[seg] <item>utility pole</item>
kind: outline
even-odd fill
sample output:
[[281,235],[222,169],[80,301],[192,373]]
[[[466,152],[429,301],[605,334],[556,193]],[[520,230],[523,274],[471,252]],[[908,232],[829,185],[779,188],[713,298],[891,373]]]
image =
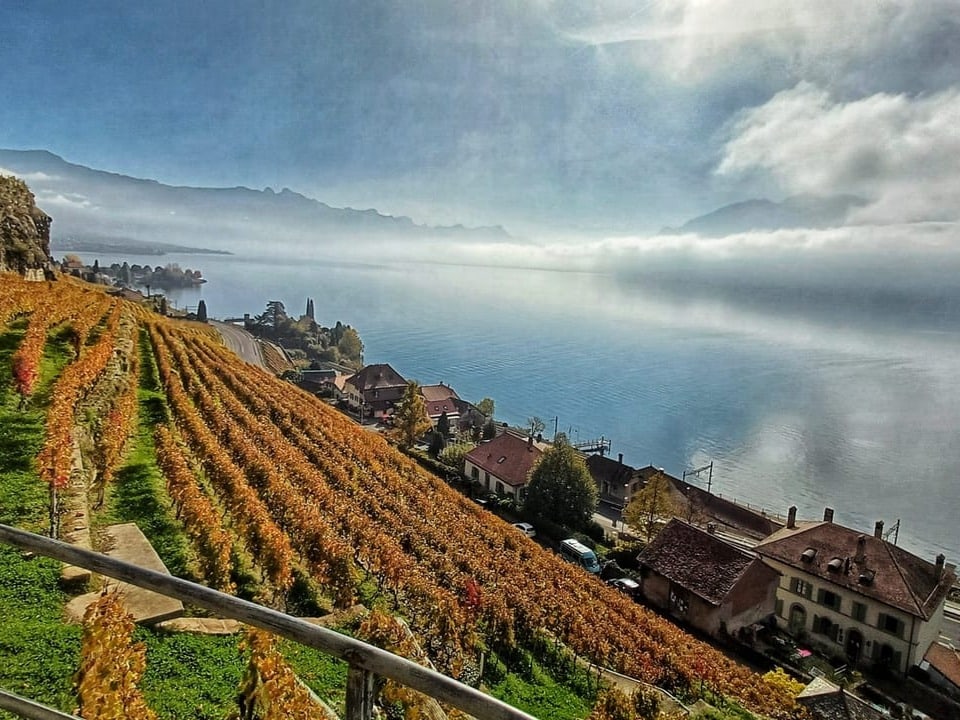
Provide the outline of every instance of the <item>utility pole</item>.
[[555,416],[554,421],[555,427],[554,435],[553,437],[555,443],[557,438],[558,432],[558,416]]
[[689,471],[684,471],[682,475],[682,479],[685,483],[687,476],[691,477],[695,476],[699,479],[702,472],[708,472],[707,485],[707,493],[711,494],[712,482],[713,460],[709,464]]

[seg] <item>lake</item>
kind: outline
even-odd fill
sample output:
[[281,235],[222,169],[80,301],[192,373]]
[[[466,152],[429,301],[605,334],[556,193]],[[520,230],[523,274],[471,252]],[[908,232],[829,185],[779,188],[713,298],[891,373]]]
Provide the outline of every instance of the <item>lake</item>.
[[[200,268],[209,282],[200,288],[169,292],[170,301],[183,308],[204,298],[211,318],[263,313],[267,300],[281,300],[293,317],[304,312],[307,296],[314,298],[316,321],[328,326],[339,320],[357,328],[364,342],[366,363],[388,362],[404,376],[428,384],[446,381],[465,399],[495,398],[497,419],[520,425],[535,414],[576,442],[604,436],[629,465],[656,465],[679,477],[683,471],[714,461],[713,491],[782,514],[794,503],[804,518],[821,519],[825,505],[835,509],[837,521],[871,534],[877,519],[889,530],[900,520],[899,544],[931,560],[942,551],[951,563],[960,559],[960,543],[953,514],[960,508],[960,484],[954,474],[960,466],[960,324],[948,306],[884,297],[867,304],[770,292],[737,297],[669,288],[613,275],[410,263],[355,264],[332,261],[256,261],[235,256],[126,257],[133,262]],[[101,265],[117,259],[99,255]]]

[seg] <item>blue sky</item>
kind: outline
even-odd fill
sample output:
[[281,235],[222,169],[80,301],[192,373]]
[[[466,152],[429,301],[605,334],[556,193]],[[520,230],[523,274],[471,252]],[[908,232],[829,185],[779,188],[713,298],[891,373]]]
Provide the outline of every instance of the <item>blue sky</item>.
[[648,232],[751,195],[781,198],[794,192],[857,193],[872,201],[860,221],[956,220],[960,172],[948,161],[960,140],[960,6],[954,1],[913,2],[770,0],[672,0],[621,2],[514,0],[390,2],[261,1],[155,2],[9,0],[2,5],[0,148],[45,148],[79,164],[178,184],[291,188],[334,205],[376,208],[431,223],[504,224],[512,229],[601,234]]

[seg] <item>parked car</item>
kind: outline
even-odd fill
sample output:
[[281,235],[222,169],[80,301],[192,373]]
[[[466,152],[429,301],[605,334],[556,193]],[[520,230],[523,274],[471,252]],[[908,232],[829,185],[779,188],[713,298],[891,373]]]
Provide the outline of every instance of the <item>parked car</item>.
[[516,522],[511,525],[516,528],[522,532],[528,537],[536,537],[536,531],[534,527],[530,524],[525,522]]
[[634,579],[627,577],[622,577],[608,581],[611,586],[634,600],[639,599],[641,591],[640,586]]

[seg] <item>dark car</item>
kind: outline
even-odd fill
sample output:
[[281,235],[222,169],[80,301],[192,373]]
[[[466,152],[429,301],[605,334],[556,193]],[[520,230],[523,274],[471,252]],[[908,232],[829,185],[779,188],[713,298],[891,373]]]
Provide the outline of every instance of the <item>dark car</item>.
[[635,600],[639,599],[641,592],[640,586],[633,578],[623,577],[607,581],[610,585],[625,595]]

